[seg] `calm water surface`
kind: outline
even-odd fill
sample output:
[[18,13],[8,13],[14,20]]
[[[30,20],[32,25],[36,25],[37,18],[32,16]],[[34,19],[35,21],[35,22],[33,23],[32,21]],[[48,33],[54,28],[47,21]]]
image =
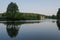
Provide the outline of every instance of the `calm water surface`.
[[0,25],[0,40],[41,40],[39,39],[44,40],[60,40],[60,21],[51,19],[47,19],[43,20],[38,22],[40,23],[32,23],[18,22],[1,22]]

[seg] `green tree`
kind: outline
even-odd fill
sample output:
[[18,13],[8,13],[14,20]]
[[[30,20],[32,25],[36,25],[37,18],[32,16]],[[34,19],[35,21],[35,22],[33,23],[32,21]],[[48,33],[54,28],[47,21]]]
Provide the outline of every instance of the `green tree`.
[[53,19],[56,19],[56,16],[54,15],[53,14],[51,18]]
[[7,9],[6,13],[7,11],[7,18],[12,19],[16,18],[15,17],[15,14],[19,12],[18,5],[17,7],[16,3],[11,2],[8,6]]
[[60,19],[60,7],[57,13],[57,19]]

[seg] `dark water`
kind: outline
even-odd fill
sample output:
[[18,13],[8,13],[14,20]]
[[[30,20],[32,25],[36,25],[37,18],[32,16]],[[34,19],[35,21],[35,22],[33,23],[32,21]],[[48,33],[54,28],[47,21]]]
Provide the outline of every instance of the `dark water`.
[[19,22],[1,22],[0,25],[0,40],[60,40],[60,21],[51,19],[46,19],[44,20],[38,22],[40,23],[33,23]]

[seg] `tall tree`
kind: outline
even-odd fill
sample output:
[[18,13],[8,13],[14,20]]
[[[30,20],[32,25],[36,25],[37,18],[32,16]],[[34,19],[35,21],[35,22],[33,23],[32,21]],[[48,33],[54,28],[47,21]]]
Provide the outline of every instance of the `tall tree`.
[[57,19],[60,19],[60,9],[59,7],[57,14]]
[[15,18],[15,14],[19,12],[18,5],[17,7],[16,3],[11,2],[8,6],[7,9],[6,13],[7,11],[7,17],[13,19]]

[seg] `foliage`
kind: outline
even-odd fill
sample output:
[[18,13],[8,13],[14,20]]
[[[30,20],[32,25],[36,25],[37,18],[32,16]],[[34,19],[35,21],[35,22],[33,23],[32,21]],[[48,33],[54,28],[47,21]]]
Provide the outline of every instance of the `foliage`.
[[[16,13],[14,17],[16,18],[14,20],[40,20],[40,16],[41,16],[40,14],[34,14],[34,13],[21,13],[20,11],[19,13]],[[6,15],[7,13],[3,13],[2,16],[5,20],[7,15]],[[9,17],[8,17],[9,18]],[[9,19],[10,20],[10,19]]]
[[19,6],[15,5],[17,4],[12,2],[8,5],[6,13],[7,17],[7,18],[12,19],[16,18],[15,17],[15,14],[19,12],[18,7]]
[[57,18],[56,15],[51,15],[53,16],[46,16],[47,19],[56,19]]
[[15,18],[22,20],[36,20],[40,19],[38,14],[30,13],[17,13],[15,16]]
[[6,12],[2,14],[1,18],[3,19],[16,20],[40,20],[40,16],[43,16],[40,14],[28,13],[23,13],[19,12],[19,11],[18,7],[16,3],[11,2],[8,6],[7,9],[7,11]]
[[57,13],[57,19],[60,19],[60,7]]
[[56,19],[57,17],[54,15],[52,15],[52,19]]

